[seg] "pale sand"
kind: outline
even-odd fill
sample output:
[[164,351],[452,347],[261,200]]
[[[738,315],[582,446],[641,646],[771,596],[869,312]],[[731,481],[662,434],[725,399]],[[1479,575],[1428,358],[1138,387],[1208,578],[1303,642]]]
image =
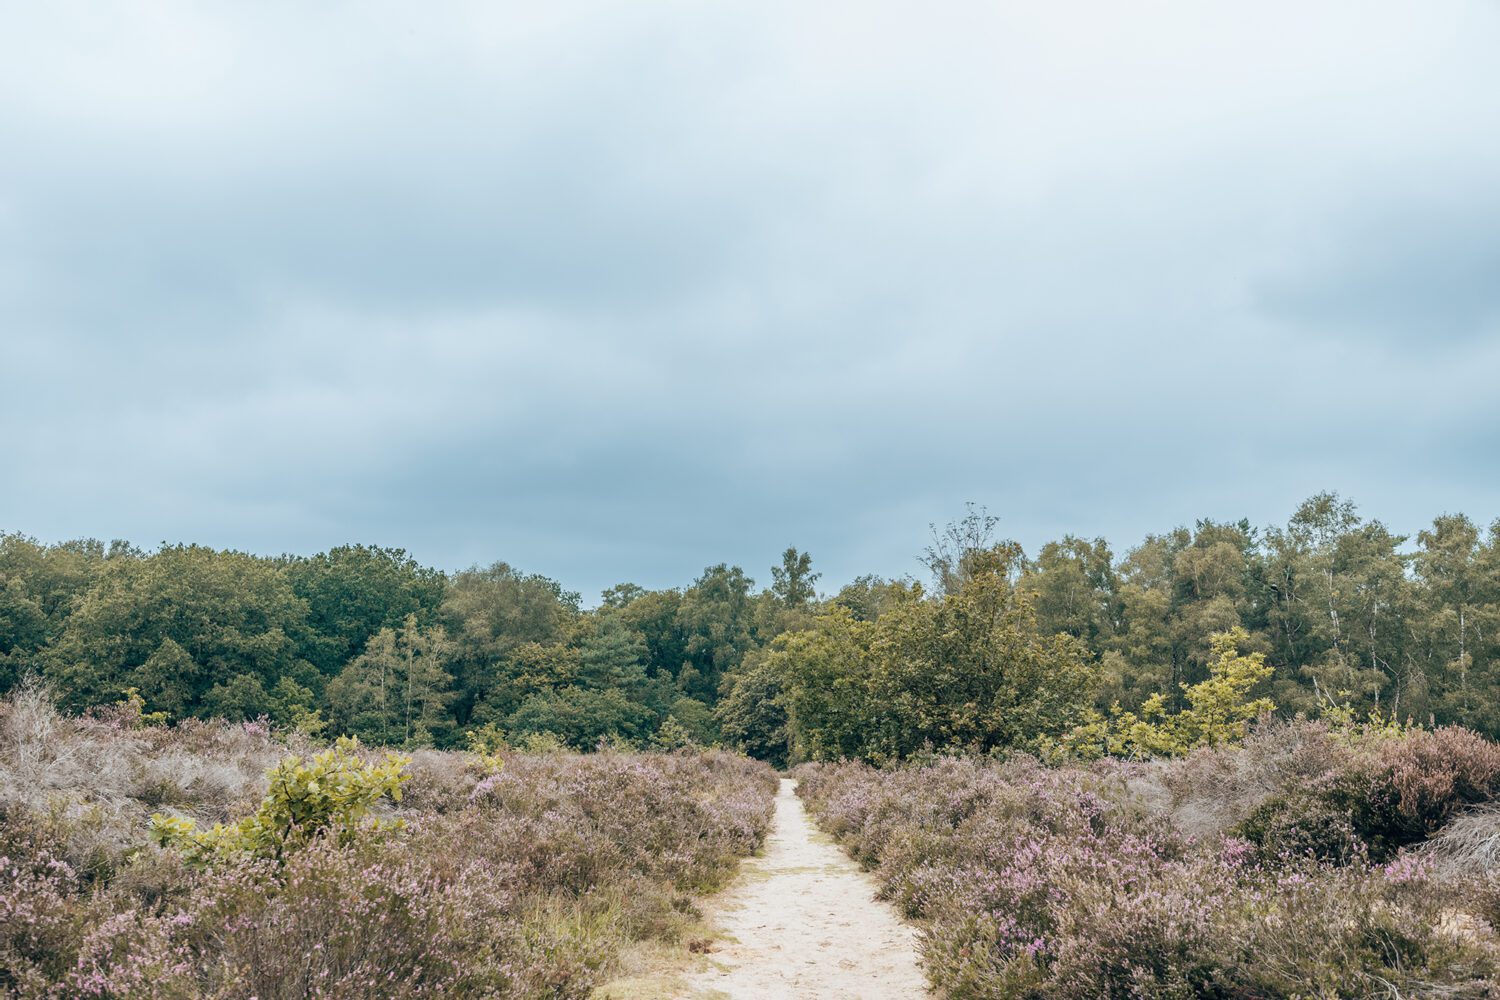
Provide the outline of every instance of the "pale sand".
[[875,899],[876,883],[824,835],[814,829],[794,791],[795,782],[783,778],[777,799],[774,825],[763,856],[747,860],[733,885],[708,905],[708,921],[723,933],[711,957],[714,967],[686,978],[695,996],[722,996],[737,1000],[779,1000],[783,998],[817,998],[821,1000],[902,1000],[927,997],[927,988],[918,964],[915,929],[902,922],[891,905]]

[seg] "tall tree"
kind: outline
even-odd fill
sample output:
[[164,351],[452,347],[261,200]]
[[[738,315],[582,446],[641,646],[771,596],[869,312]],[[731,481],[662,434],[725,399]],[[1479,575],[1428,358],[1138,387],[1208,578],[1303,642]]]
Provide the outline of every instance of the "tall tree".
[[403,550],[361,545],[345,545],[311,557],[289,560],[286,571],[294,592],[308,604],[310,629],[301,655],[330,676],[365,648],[368,640],[383,628],[399,628],[409,615],[416,615],[422,624],[431,624],[444,595],[445,583],[443,575],[418,563]]
[[507,662],[527,643],[549,644],[565,641],[579,616],[579,594],[564,590],[557,582],[541,575],[523,573],[501,561],[483,569],[475,568],[454,575],[449,582],[441,610],[441,620],[457,645],[456,671],[461,693],[455,705],[458,722],[467,725],[476,705],[492,693],[507,673]]
[[427,745],[447,735],[450,724],[448,708],[453,698],[453,677],[449,669],[456,651],[443,626],[421,627],[414,613],[397,629],[383,628],[370,639],[363,653],[355,659],[328,685],[328,696],[335,729],[381,744]]
[[772,593],[788,609],[800,609],[816,598],[815,584],[820,575],[811,571],[811,556],[805,552],[800,552],[794,547],[789,547],[783,552],[781,565],[772,568],[773,582]]

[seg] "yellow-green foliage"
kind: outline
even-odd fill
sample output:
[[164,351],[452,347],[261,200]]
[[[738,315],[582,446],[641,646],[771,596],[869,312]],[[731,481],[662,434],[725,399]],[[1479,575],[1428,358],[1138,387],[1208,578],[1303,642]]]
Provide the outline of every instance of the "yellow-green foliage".
[[510,748],[504,734],[492,721],[481,727],[469,730],[464,734],[469,751],[473,756],[480,771],[487,775],[499,774],[504,764],[503,756]]
[[151,817],[151,833],[158,843],[179,849],[194,863],[205,864],[217,858],[246,854],[257,857],[280,859],[287,849],[326,833],[346,843],[365,831],[398,827],[401,823],[364,822],[372,806],[387,795],[399,803],[411,758],[388,751],[380,763],[365,764],[356,754],[358,741],[342,737],[334,747],[305,761],[297,755],[288,756],[268,772],[269,790],[256,812],[231,825],[219,824],[204,832],[189,818],[156,814]]
[[116,702],[115,706],[121,717],[137,727],[166,725],[168,719],[168,713],[164,711],[145,712],[146,701],[135,686],[124,689],[124,698]]
[[1383,712],[1379,707],[1371,708],[1362,719],[1347,699],[1348,692],[1339,692],[1346,700],[1341,703],[1327,702],[1321,706],[1320,717],[1329,724],[1330,733],[1345,743],[1355,744],[1367,737],[1396,737],[1408,735],[1422,727],[1409,718],[1404,723],[1399,721],[1394,712]]
[[1098,714],[1065,736],[1057,747],[1063,756],[1094,757],[1105,755],[1129,757],[1180,756],[1196,748],[1218,746],[1241,741],[1251,720],[1276,708],[1271,699],[1248,697],[1255,686],[1270,677],[1273,669],[1264,663],[1264,653],[1239,654],[1239,646],[1250,638],[1242,627],[1210,636],[1213,658],[1208,679],[1193,685],[1182,684],[1188,707],[1170,713],[1160,692],[1146,700],[1139,714],[1113,708],[1108,719]]

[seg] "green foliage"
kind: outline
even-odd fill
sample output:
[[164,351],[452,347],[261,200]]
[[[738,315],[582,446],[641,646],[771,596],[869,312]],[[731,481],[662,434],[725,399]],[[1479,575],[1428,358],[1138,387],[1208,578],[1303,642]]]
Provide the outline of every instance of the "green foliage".
[[1056,736],[1080,722],[1091,700],[1097,674],[1083,645],[1069,635],[1040,636],[1030,598],[1010,582],[1013,549],[1003,545],[987,552],[965,553],[955,592],[934,601],[904,600],[873,622],[856,621],[846,608],[835,606],[810,629],[778,638],[767,661],[781,682],[795,757],[816,760],[849,757],[881,762],[906,758],[926,747],[970,747],[981,752],[1011,748],[1036,748],[1045,736]]
[[459,695],[454,704],[456,723],[467,726],[479,705],[489,699],[491,717],[507,715],[516,705],[496,705],[506,697],[507,668],[520,649],[528,645],[549,646],[566,642],[578,616],[578,595],[564,590],[557,582],[540,575],[524,573],[501,561],[486,568],[474,568],[454,575],[448,582],[439,617],[456,645],[455,673]]
[[[101,703],[110,692],[137,685],[148,701],[184,713],[209,714],[205,700],[211,688],[242,675],[259,680],[262,689],[294,666],[299,638],[306,633],[306,605],[294,594],[279,566],[241,553],[221,552],[198,546],[170,546],[147,558],[118,556],[104,561],[90,589],[78,600],[47,657],[47,671],[70,706],[84,707]],[[236,690],[245,697],[255,697],[247,682]]]
[[[996,519],[979,507],[934,534],[925,557],[934,589],[865,575],[821,601],[807,553],[788,548],[761,592],[737,566],[710,565],[690,587],[655,591],[621,583],[591,612],[555,581],[499,563],[446,576],[394,549],[347,545],[310,557],[265,557],[173,544],[152,552],[89,540],[50,545],[0,532],[0,691],[35,671],[76,711],[109,705],[128,686],[170,717],[270,718],[279,726],[403,745],[455,746],[464,730],[491,723],[506,731],[552,732],[578,748],[606,739],[639,744],[670,715],[704,742],[724,738],[767,757],[900,756],[928,743],[1055,749],[1056,727],[1034,722],[1060,710],[1079,753],[1169,754],[1237,732],[1242,719],[1212,636],[1243,629],[1237,656],[1263,656],[1271,674],[1256,690],[1285,713],[1314,715],[1336,700],[1351,714],[1500,733],[1500,521],[1485,528],[1461,515],[1442,515],[1410,540],[1362,517],[1349,501],[1328,492],[1311,497],[1279,528],[1205,520],[1149,537],[1117,559],[1105,540],[1065,536],[1028,557],[1014,542],[995,541]],[[1080,677],[1070,666],[1037,681],[1044,693],[1013,700],[1007,672],[1023,678],[1040,662],[1084,666],[1095,715],[1075,711]]]
[[1250,692],[1273,674],[1262,653],[1241,655],[1238,648],[1249,639],[1244,629],[1236,628],[1210,636],[1213,658],[1208,679],[1192,685],[1182,684],[1187,706],[1173,713],[1161,694],[1151,696],[1138,714],[1115,708],[1107,720],[1095,713],[1082,725],[1067,734],[1055,745],[1066,755],[1087,758],[1105,755],[1142,758],[1183,755],[1195,749],[1230,744],[1242,741],[1250,722],[1276,708],[1269,698],[1250,698]]
[[345,545],[311,557],[292,560],[285,570],[294,593],[306,603],[310,630],[301,654],[329,677],[364,650],[370,640],[382,629],[398,629],[413,614],[422,625],[430,625],[445,592],[445,581],[438,571],[421,566],[403,550],[361,545]]
[[632,700],[618,688],[595,689],[571,685],[530,696],[506,719],[505,730],[516,736],[547,733],[574,749],[591,750],[601,739],[614,738],[633,740],[646,736],[656,721],[656,717],[649,707]]
[[448,669],[456,653],[443,627],[421,628],[415,615],[409,615],[399,630],[382,629],[367,643],[366,650],[328,684],[328,701],[338,730],[384,744],[398,743],[410,746],[430,745],[436,737],[446,736],[451,724],[448,708],[453,699],[453,678]]
[[714,719],[726,745],[780,768],[789,764],[790,736],[780,677],[762,657],[731,680],[729,692],[714,709]]
[[650,738],[649,744],[652,749],[662,751],[669,751],[688,749],[699,746],[692,733],[674,718],[669,717]]
[[487,775],[499,774],[503,769],[504,754],[510,750],[510,745],[503,732],[492,723],[464,732],[466,748],[474,758],[480,770]]
[[136,728],[166,725],[170,715],[163,711],[146,712],[146,701],[135,687],[125,689],[123,699],[115,703],[116,717],[124,722],[127,728]]
[[388,751],[380,763],[366,763],[357,755],[358,742],[350,737],[306,761],[296,755],[288,756],[268,772],[269,790],[256,812],[231,825],[219,824],[203,832],[191,818],[156,814],[151,817],[151,834],[160,845],[177,849],[196,865],[241,855],[280,860],[288,850],[307,843],[316,837],[329,836],[347,844],[369,833],[396,827],[399,823],[366,822],[371,808],[387,796],[399,803],[402,785],[407,781],[410,758]]
[[276,706],[276,699],[266,690],[259,676],[247,673],[239,673],[210,688],[201,701],[201,713],[209,717],[233,720],[255,719],[264,716],[269,717]]
[[815,583],[821,574],[811,572],[811,557],[807,552],[799,552],[795,547],[789,547],[783,552],[781,565],[772,569],[773,581],[771,592],[786,608],[803,608],[816,597]]
[[677,624],[685,638],[684,662],[695,670],[691,681],[680,685],[686,695],[706,701],[715,698],[721,677],[737,668],[746,653],[755,645],[752,633],[753,607],[749,594],[754,582],[738,568],[720,564],[708,568],[683,596],[676,615]]

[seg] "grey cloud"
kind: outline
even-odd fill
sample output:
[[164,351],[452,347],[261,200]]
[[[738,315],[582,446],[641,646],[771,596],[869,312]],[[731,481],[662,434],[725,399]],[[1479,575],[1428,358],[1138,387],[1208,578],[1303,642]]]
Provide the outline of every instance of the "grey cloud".
[[[156,23],[99,5],[100,38],[39,7],[0,46],[0,325],[0,415],[11,449],[0,470],[0,525],[54,538],[86,534],[306,552],[353,539],[400,545],[444,568],[502,557],[592,594],[617,580],[683,584],[709,562],[740,561],[758,580],[786,543],[807,547],[832,586],[860,572],[910,573],[928,525],[982,501],[1030,548],[1065,531],[1110,537],[1117,548],[1196,516],[1279,521],[1309,492],[1336,487],[1404,530],[1445,508],[1497,514],[1500,484],[1477,457],[1500,431],[1490,389],[1500,356],[1493,315],[1500,86],[1492,58],[1500,21],[1485,3],[1441,2],[1413,22],[1406,5],[1338,3],[1312,13],[1295,3],[1216,15],[1185,1],[1143,13],[1081,2],[1031,7],[970,6],[961,21],[916,16],[898,5],[553,5],[504,15],[488,4],[350,10],[165,4]],[[1442,197],[1413,192],[1413,178],[1442,178]]]
[[1299,271],[1264,282],[1257,295],[1258,305],[1271,315],[1332,334],[1403,343],[1412,350],[1430,349],[1447,342],[1500,335],[1500,204],[1488,190],[1471,190],[1461,203],[1412,204],[1372,207],[1367,215],[1343,224]]

